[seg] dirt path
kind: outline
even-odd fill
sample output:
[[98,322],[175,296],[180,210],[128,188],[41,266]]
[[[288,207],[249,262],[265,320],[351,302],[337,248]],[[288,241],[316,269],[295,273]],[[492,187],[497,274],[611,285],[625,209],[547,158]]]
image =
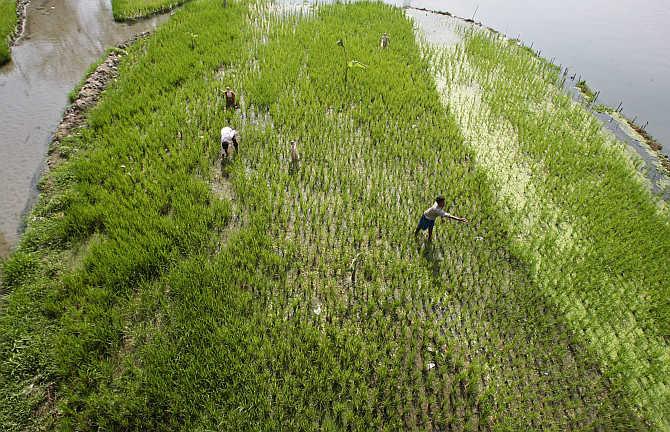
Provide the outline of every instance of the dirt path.
[[234,187],[231,182],[227,170],[226,162],[219,157],[211,168],[210,173],[210,188],[215,197],[223,201],[227,201],[231,203],[231,218],[229,222],[220,232],[220,238],[215,253],[219,253],[230,237],[245,225],[247,217],[238,204],[238,202]]

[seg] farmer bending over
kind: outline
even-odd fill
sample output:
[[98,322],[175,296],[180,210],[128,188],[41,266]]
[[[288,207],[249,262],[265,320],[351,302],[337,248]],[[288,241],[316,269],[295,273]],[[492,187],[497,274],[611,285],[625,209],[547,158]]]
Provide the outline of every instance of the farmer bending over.
[[226,105],[226,109],[231,108],[235,109],[236,103],[236,96],[234,92],[229,88],[231,87],[226,87],[225,96]]
[[424,212],[414,233],[415,237],[420,231],[428,229],[428,241],[431,241],[433,229],[436,217],[444,217],[465,223],[468,223],[467,219],[452,215],[444,211],[443,209],[445,205],[445,198],[442,196],[438,196],[432,206]]
[[231,150],[229,153],[229,146],[232,144],[234,147],[235,152],[237,152],[239,144],[238,139],[238,132],[230,127],[228,126],[221,129],[221,146],[223,154],[227,156],[233,152]]

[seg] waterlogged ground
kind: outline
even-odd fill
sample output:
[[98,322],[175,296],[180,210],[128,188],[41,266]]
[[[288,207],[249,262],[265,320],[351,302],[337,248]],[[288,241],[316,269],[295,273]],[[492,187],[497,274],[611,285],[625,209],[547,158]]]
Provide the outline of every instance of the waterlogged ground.
[[[4,267],[0,344],[0,424],[7,430],[55,429],[72,430],[638,430],[667,428],[667,378],[668,284],[663,273],[670,265],[670,226],[667,209],[658,206],[622,145],[613,144],[594,117],[558,90],[558,70],[515,45],[483,34],[456,31],[433,48],[419,38],[403,10],[379,4],[287,8],[252,2],[222,2],[191,1],[152,36],[128,50],[116,82],[89,117],[88,126],[55,151],[65,162],[47,176],[48,188],[33,213],[20,247]],[[448,211],[469,218],[470,224],[438,221],[434,243],[410,235],[421,213],[438,193],[446,194]],[[234,161],[220,165],[219,130],[228,123],[240,129],[243,144]],[[239,110],[223,111],[222,89],[231,85],[241,97]],[[289,140],[297,139],[301,162],[290,164]],[[383,31],[391,35],[390,49],[378,49]]]

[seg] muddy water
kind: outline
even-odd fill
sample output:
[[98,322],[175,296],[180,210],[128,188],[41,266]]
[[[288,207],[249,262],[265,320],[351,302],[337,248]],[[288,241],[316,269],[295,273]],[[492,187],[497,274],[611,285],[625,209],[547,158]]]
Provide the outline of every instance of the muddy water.
[[12,62],[0,69],[0,116],[2,123],[0,130],[0,256],[6,248],[6,244],[14,245],[17,240],[22,215],[35,197],[35,185],[41,171],[51,135],[54,130],[67,103],[67,93],[79,82],[89,65],[100,57],[106,48],[116,45],[136,34],[154,28],[167,17],[159,17],[132,24],[115,23],[112,18],[110,0],[32,0],[27,10],[27,21],[24,35],[12,49]]

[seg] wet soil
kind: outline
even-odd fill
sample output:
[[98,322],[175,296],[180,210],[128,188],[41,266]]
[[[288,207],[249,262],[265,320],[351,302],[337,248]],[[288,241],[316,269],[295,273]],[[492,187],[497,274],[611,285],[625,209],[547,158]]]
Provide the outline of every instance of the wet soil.
[[4,236],[1,231],[0,234],[0,261],[8,256],[10,251],[10,247],[9,243],[5,240]]
[[9,43],[10,47],[17,40],[22,36],[25,28],[26,16],[26,11],[30,0],[18,0],[16,5],[17,21],[18,21],[17,26],[14,32],[10,36]]

